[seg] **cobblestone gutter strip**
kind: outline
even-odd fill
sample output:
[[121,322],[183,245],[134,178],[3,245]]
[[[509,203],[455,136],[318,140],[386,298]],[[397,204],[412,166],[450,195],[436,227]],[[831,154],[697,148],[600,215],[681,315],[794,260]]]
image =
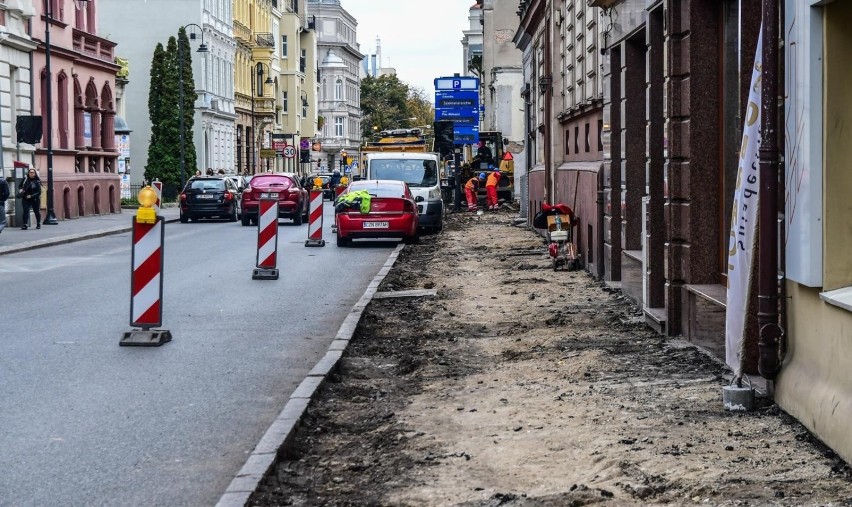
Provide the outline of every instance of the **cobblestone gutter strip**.
[[274,463],[279,453],[285,450],[290,443],[297,427],[313,396],[336,366],[354,333],[364,311],[372,299],[381,283],[391,270],[404,246],[400,244],[390,255],[388,259],[373,279],[358,302],[354,306],[341,325],[325,356],[318,362],[292,394],[277,418],[271,425],[217,503],[217,507],[243,507]]

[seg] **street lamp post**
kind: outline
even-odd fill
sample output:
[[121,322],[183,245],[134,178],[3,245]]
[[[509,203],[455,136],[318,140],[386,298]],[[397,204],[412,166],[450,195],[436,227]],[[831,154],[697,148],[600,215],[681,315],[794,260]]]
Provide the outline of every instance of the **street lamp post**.
[[[182,191],[185,184],[185,143],[184,120],[184,93],[183,70],[183,53],[182,46],[178,40],[179,79],[179,116],[180,160],[180,191]],[[204,35],[202,27],[194,23],[190,23],[182,27],[185,31],[187,27],[197,27],[201,34],[201,43],[196,52],[203,53],[207,53],[208,49],[204,41]],[[190,40],[195,40],[196,35],[194,31],[188,35]]]
[[270,67],[262,62],[256,62],[256,66],[255,66],[257,77],[253,73],[251,76],[251,89],[252,95],[251,100],[252,148],[251,167],[252,165],[252,174],[256,174],[256,154],[258,146],[257,140],[259,139],[259,135],[256,131],[255,110],[255,96],[263,97],[263,88],[261,85],[260,90],[256,91],[256,79],[263,76],[263,66],[266,66],[269,71],[269,75],[263,84],[270,85],[274,83],[271,77],[271,71]]

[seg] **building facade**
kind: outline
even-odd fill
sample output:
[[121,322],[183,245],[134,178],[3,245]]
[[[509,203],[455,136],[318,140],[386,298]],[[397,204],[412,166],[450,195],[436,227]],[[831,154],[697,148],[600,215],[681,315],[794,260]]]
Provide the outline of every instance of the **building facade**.
[[[143,182],[151,133],[148,105],[150,80],[149,76],[154,48],[158,42],[165,46],[170,36],[177,37],[180,26],[185,26],[193,52],[184,56],[184,61],[191,62],[193,77],[198,96],[195,105],[193,136],[198,167],[186,167],[186,176],[207,168],[233,170],[235,118],[233,95],[233,73],[235,44],[232,37],[231,16],[231,2],[220,0],[99,0],[100,15],[120,46],[122,57],[127,59],[136,76],[133,83],[125,89],[126,122],[133,131],[133,141],[130,145],[130,162],[127,166],[131,183],[137,185]],[[197,52],[203,40],[208,51],[204,53]]]
[[468,24],[468,28],[464,30],[461,42],[462,46],[462,75],[469,76],[481,77],[482,67],[483,43],[483,13],[482,8],[483,0],[478,0],[469,8]]
[[[64,219],[119,211],[120,188],[114,132],[115,118],[115,81],[119,66],[114,63],[116,43],[99,35],[99,11],[102,3],[95,1],[51,0],[50,4],[39,2],[34,5],[38,21],[32,23],[32,37],[39,42],[33,61],[34,114],[42,116],[44,122],[42,143],[36,151],[35,165],[43,181],[47,180],[48,165],[47,136],[51,136],[53,157],[53,202],[56,219]],[[45,42],[48,25],[51,39],[51,73],[47,74]],[[51,108],[53,128],[49,131],[46,124],[48,108]],[[51,7],[52,17],[46,16],[45,5]],[[47,100],[48,92],[52,95],[52,100]]]
[[236,145],[236,160],[239,171],[250,174],[274,169],[275,154],[271,151],[271,134],[274,130],[276,110],[275,79],[271,66],[276,44],[272,32],[272,0],[234,0],[234,33],[237,43],[236,59],[234,73],[237,120]]
[[310,172],[310,157],[311,141],[316,134],[316,88],[316,38],[314,18],[306,13],[306,0],[285,0],[272,10],[279,10],[275,53],[273,57],[273,71],[277,69],[276,98],[276,126],[274,134],[282,139],[285,144],[295,146],[295,155],[291,158],[285,157],[279,149],[276,162],[278,170],[303,174]]
[[483,36],[481,90],[481,97],[484,107],[484,113],[481,124],[482,129],[488,131],[500,131],[509,142],[505,149],[512,153],[514,160],[516,197],[520,200],[522,207],[521,216],[526,217],[528,198],[519,196],[519,189],[527,187],[521,183],[527,181],[526,170],[524,119],[524,101],[520,92],[523,88],[524,80],[522,64],[522,52],[514,45],[513,41],[518,25],[517,12],[520,4],[519,0],[512,2],[485,0],[482,5]]
[[[36,45],[29,36],[28,25],[35,14],[31,0],[14,3],[0,3],[0,177],[10,180],[10,190],[14,190],[14,185],[18,180],[15,176],[14,163],[19,157],[21,162],[32,163],[34,148],[31,144],[19,146],[15,125],[18,117],[30,115],[32,107],[31,86],[31,70],[30,59]],[[9,199],[0,213],[7,214],[7,224],[16,225],[14,220],[16,199]]]
[[785,37],[784,128],[785,138],[785,226],[781,244],[785,246],[786,355],[777,380],[775,399],[782,408],[800,421],[848,462],[852,462],[852,435],[848,430],[848,422],[852,417],[852,379],[848,373],[848,365],[852,357],[852,262],[848,253],[851,245],[849,194],[852,189],[852,175],[848,169],[848,161],[852,153],[852,138],[843,125],[852,119],[852,99],[847,90],[850,71],[847,61],[852,40],[848,27],[852,20],[852,7],[847,1],[821,2],[809,1],[786,3],[785,25],[780,28]]
[[317,51],[319,91],[318,96],[318,114],[322,123],[316,139],[321,149],[312,154],[314,168],[343,169],[343,155],[350,156],[356,153],[361,143],[360,74],[361,63],[364,58],[356,39],[357,22],[341,5],[340,0],[307,0],[308,11],[315,19],[317,31]]
[[533,1],[520,2],[520,25],[513,38],[516,45],[522,51],[523,87],[519,87],[519,95],[523,97],[527,179],[523,198],[529,220],[542,208],[543,203],[563,203],[573,208],[578,221],[573,235],[582,266],[599,276],[603,274],[602,238],[605,225],[598,192],[603,179],[603,96],[599,10],[573,0]]

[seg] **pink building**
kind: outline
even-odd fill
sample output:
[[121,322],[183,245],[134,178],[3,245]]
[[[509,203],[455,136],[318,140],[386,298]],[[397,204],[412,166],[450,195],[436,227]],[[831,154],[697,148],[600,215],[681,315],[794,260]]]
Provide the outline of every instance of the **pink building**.
[[[98,36],[97,14],[98,0],[35,0],[33,4],[37,13],[32,22],[32,38],[39,43],[33,62],[34,114],[43,116],[44,135],[36,154],[36,165],[43,182],[47,182],[47,108],[52,107],[52,135],[54,187],[54,210],[58,220],[88,215],[118,212],[120,208],[120,180],[117,170],[117,152],[114,133],[115,109],[114,93],[116,73],[120,67],[114,63],[114,43]],[[45,61],[45,2],[50,2],[52,8],[51,41],[52,105],[45,100],[48,85]]]

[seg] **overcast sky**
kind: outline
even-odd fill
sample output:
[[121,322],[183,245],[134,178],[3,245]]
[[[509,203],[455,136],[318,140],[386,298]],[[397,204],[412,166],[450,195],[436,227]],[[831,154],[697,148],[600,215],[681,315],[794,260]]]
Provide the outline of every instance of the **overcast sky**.
[[431,0],[427,2],[408,0],[341,0],[341,4],[357,21],[357,37],[362,54],[372,54],[375,50],[377,35],[381,40],[383,61],[382,66],[394,67],[400,80],[425,90],[430,99],[434,101],[434,78],[462,72],[462,32],[469,27],[468,17],[470,6],[474,4],[475,0]]

